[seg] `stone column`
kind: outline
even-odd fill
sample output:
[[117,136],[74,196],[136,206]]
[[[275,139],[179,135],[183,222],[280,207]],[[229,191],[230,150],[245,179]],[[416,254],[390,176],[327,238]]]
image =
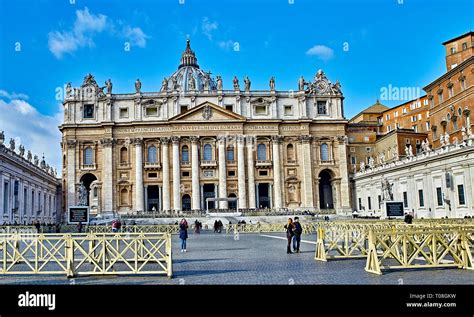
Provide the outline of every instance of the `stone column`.
[[280,149],[280,145],[282,141],[282,137],[278,135],[274,135],[276,136],[272,136],[272,148],[273,158],[274,186],[274,205],[271,206],[278,210],[282,208],[282,189],[281,172]]
[[135,151],[135,209],[137,211],[144,211],[144,198],[143,175],[143,140],[138,138],[134,139]]
[[256,209],[256,205],[255,182],[255,178],[254,153],[254,136],[246,136],[247,146],[247,157],[248,179],[248,208],[252,209]]
[[[320,209],[320,205],[319,188],[319,183],[320,179],[321,178],[317,177],[314,183],[315,187],[314,186],[315,200],[315,209],[318,210]],[[303,202],[303,196],[302,198],[302,204]]]
[[302,165],[303,169],[302,186],[302,209],[314,209],[313,192],[312,174],[311,153],[311,148],[310,143],[313,136],[307,135],[301,135],[300,139],[302,146]]
[[173,166],[173,209],[177,211],[181,211],[181,195],[180,172],[180,164],[179,145],[180,137],[176,136],[171,137],[172,142]]
[[200,197],[201,199],[200,190],[200,177],[198,148],[199,136],[191,136],[191,151],[192,173],[192,203],[191,210],[200,210]]
[[112,138],[105,138],[100,141],[102,146],[103,154],[102,164],[103,168],[103,185],[102,183],[104,202],[104,211],[109,212],[114,211],[113,196],[114,191],[113,180],[113,146],[116,141]]
[[[70,206],[76,206],[76,183],[75,179],[76,163],[76,148],[77,140],[68,140],[67,143],[67,182],[66,205],[65,203],[66,209]],[[33,208],[34,206],[30,207]],[[2,187],[3,190],[3,184]]]
[[350,195],[350,189],[348,173],[347,150],[347,136],[339,136],[338,139],[338,161],[336,162],[339,167],[340,171],[341,178],[340,185],[340,195],[341,207],[343,212],[350,213],[352,210],[350,200],[351,202]]
[[163,211],[168,211],[171,209],[170,204],[170,178],[169,167],[170,169],[169,162],[169,146],[168,146],[170,139],[166,137],[160,139],[162,147],[162,179],[163,183],[162,188],[162,197]]
[[[221,135],[217,137],[218,141],[218,162],[219,168],[218,166],[219,188],[219,198],[227,198],[226,175],[226,143],[225,141],[226,137]],[[219,201],[219,209],[228,209],[228,201]]]
[[239,209],[246,209],[247,207],[246,191],[245,176],[245,168],[244,145],[245,140],[243,136],[239,135],[241,136],[237,136],[237,152],[238,174],[238,205]]

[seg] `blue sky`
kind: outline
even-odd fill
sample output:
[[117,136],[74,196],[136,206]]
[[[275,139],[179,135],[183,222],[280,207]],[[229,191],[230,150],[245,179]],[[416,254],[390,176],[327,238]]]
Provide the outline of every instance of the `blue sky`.
[[[61,120],[60,101],[56,100],[57,89],[69,81],[75,86],[81,85],[85,73],[92,72],[100,85],[110,77],[114,83],[114,92],[132,92],[135,80],[140,77],[143,91],[157,91],[163,77],[168,76],[176,69],[187,37],[191,38],[191,46],[196,53],[200,67],[224,78],[224,88],[232,86],[232,79],[235,74],[241,79],[247,74],[251,79],[253,89],[267,89],[269,77],[275,76],[277,90],[296,89],[299,76],[311,79],[320,67],[332,81],[340,80],[345,98],[345,116],[349,118],[376,101],[383,87],[423,87],[445,71],[442,42],[474,29],[474,6],[472,1],[464,0],[439,1],[403,0],[320,1],[312,0],[234,1],[174,0],[170,1],[114,0],[18,0],[14,1],[0,0],[0,119],[0,130],[5,130],[8,137],[14,135],[27,145],[49,152],[54,165],[58,165],[59,159],[54,157],[58,148],[48,138],[58,139],[57,125]],[[390,107],[406,100],[381,101]],[[130,51],[124,50],[126,43],[130,43]],[[30,133],[39,133],[36,139]],[[239,50],[233,49],[236,42]]]

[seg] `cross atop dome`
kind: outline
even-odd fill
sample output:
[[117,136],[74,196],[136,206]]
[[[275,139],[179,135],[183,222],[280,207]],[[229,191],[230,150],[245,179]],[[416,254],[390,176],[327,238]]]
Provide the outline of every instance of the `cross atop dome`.
[[192,50],[190,46],[190,41],[188,38],[187,41],[186,48],[182,54],[181,61],[179,68],[187,66],[192,66],[198,68],[199,68],[199,65],[197,63],[197,59],[194,52]]

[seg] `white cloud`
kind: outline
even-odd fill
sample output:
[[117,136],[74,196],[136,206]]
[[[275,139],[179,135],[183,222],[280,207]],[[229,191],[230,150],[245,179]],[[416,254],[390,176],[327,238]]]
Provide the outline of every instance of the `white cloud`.
[[0,98],[2,97],[8,99],[15,99],[28,100],[29,97],[25,94],[12,92],[11,93],[4,90],[0,90]]
[[[29,149],[34,154],[41,158],[44,152],[46,162],[57,169],[59,174],[61,171],[61,149],[60,147],[61,135],[58,127],[62,122],[63,115],[62,110],[62,105],[58,105],[58,109],[57,113],[51,116],[42,114],[33,106],[24,100],[13,98],[9,98],[3,94],[4,90],[0,90],[3,98],[0,101],[0,111],[3,115],[0,118],[0,130],[5,132],[6,143],[8,144],[10,138],[14,138],[17,143],[17,149],[21,143],[26,149],[26,153]],[[15,94],[8,94],[12,96]]]
[[218,29],[218,22],[216,21],[211,22],[208,17],[204,17],[202,21],[201,28],[203,34],[208,37],[209,40],[212,41],[212,33],[216,30]]
[[306,51],[306,55],[315,56],[325,61],[332,59],[334,57],[334,53],[333,49],[323,45],[316,45]]
[[123,34],[131,43],[133,45],[143,48],[146,46],[146,40],[150,37],[146,35],[139,27],[135,27],[125,26],[123,30]]
[[124,25],[119,33],[115,31],[115,23],[122,24],[120,21],[116,22],[110,19],[106,15],[100,14],[92,14],[86,6],[83,10],[77,10],[73,27],[69,30],[53,31],[48,34],[48,47],[55,57],[59,59],[68,53],[70,54],[83,47],[95,47],[94,37],[98,34],[107,31],[109,35],[114,36],[124,37],[131,42],[131,44],[142,48],[146,46],[146,39],[149,37],[138,27],[132,27],[128,25]]

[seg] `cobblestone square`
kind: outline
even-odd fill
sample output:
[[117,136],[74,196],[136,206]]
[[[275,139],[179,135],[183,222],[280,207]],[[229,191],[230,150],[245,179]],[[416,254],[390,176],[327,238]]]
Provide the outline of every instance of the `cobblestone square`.
[[52,276],[33,275],[25,276],[2,276],[0,284],[129,284],[183,284],[187,285],[202,284],[279,284],[283,285],[314,284],[387,284],[391,285],[404,284],[474,284],[474,276],[471,271],[456,269],[431,269],[392,271],[387,271],[381,276],[369,273],[364,270],[365,264],[365,259],[349,260],[331,260],[327,262],[314,261],[315,241],[315,235],[302,235],[301,254],[286,255],[286,240],[283,234],[276,233],[260,234],[216,234],[206,231],[200,234],[190,233],[187,243],[187,253],[180,253],[180,242],[178,236],[174,235],[172,239],[173,251],[173,266],[174,276],[171,280],[163,276],[127,276],[81,277],[69,279],[62,275]]

